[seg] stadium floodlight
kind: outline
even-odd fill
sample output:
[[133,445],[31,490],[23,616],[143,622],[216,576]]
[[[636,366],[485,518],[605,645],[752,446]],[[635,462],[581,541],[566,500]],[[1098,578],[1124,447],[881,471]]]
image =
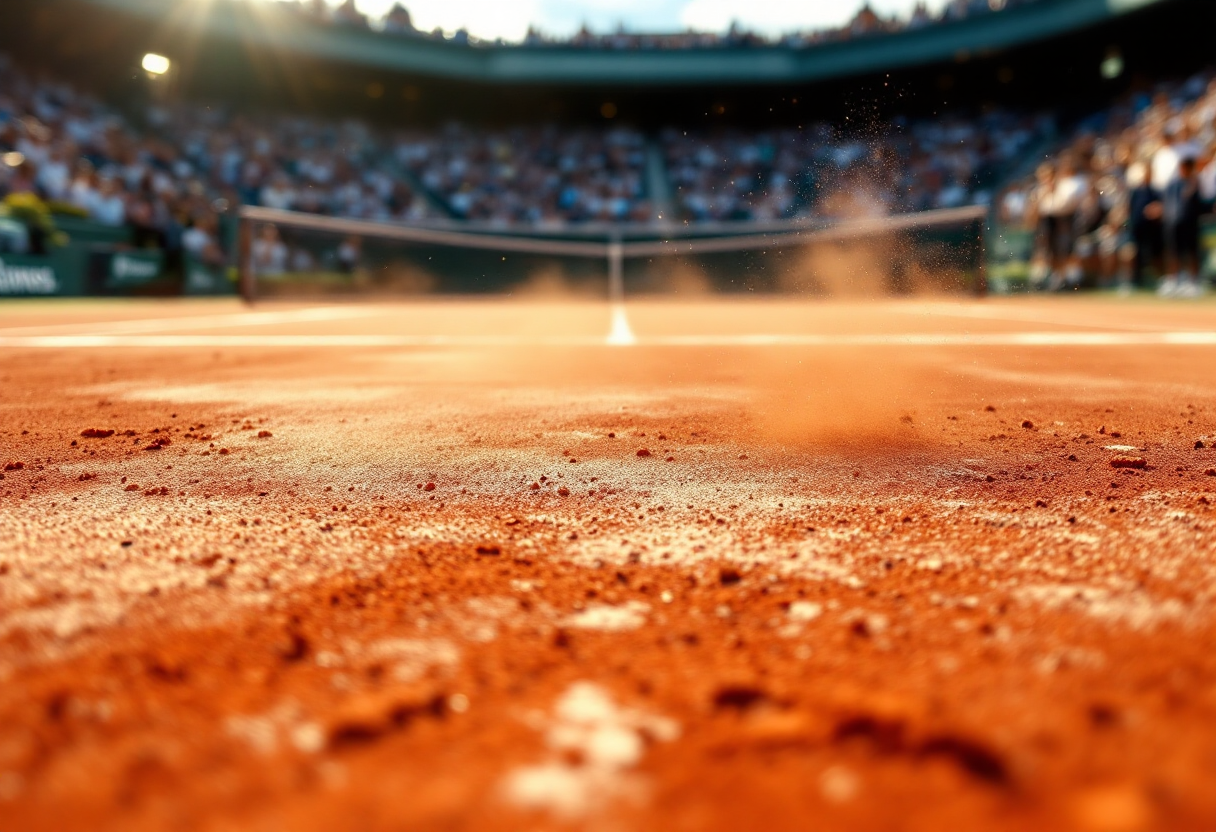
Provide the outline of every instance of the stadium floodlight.
[[144,55],[141,65],[143,69],[153,76],[160,76],[165,74],[171,69],[171,63],[170,59],[162,55],[154,53],[149,53]]

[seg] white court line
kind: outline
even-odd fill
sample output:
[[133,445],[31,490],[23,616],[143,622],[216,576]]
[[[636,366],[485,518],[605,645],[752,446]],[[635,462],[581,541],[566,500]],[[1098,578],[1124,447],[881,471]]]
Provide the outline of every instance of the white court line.
[[927,315],[973,319],[993,320],[1034,324],[1046,324],[1097,330],[1122,330],[1156,332],[1166,331],[1168,326],[1130,322],[1091,322],[1042,314],[1032,310],[1024,310],[1001,306],[995,307],[976,304],[970,305],[946,303],[924,303],[911,306],[891,305],[890,309],[904,314],[915,315]]
[[64,324],[7,328],[0,328],[0,337],[53,335],[59,333],[82,336],[131,334],[153,332],[252,326],[262,326],[304,322],[317,322],[366,317],[383,314],[383,310],[346,306],[312,308],[273,312],[251,312],[245,311],[215,315],[168,318],[138,319],[127,321]]
[[[822,335],[774,334],[734,335],[638,336],[637,346],[672,347],[755,347],[778,346],[834,347],[1037,347],[1216,346],[1216,331],[1179,331],[1171,332],[1016,332],[1009,333]],[[0,348],[18,349],[175,348],[319,348],[432,347],[455,348],[497,347],[595,347],[611,345],[603,336],[564,336],[540,337],[495,336],[398,335],[116,335],[82,335],[0,336]]]

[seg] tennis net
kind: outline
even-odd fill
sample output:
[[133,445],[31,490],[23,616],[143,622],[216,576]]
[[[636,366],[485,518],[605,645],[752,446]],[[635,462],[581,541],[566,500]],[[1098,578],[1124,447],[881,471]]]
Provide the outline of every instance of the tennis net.
[[620,307],[628,295],[665,294],[793,293],[823,296],[876,297],[920,293],[984,293],[984,208],[979,206],[850,220],[723,224],[707,226],[590,226],[549,231],[452,224],[420,226],[336,218],[247,206],[240,211],[240,292],[249,301],[279,298],[477,294],[600,298]]

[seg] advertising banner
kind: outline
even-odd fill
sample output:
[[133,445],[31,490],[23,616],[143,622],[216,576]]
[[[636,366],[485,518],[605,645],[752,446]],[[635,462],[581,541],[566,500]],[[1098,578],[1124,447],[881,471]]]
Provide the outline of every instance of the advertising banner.
[[61,294],[61,286],[50,258],[7,254],[0,256],[0,296],[44,296]]
[[157,250],[141,250],[116,252],[109,255],[108,271],[103,288],[108,293],[121,294],[156,281],[162,276],[163,254]]
[[230,277],[228,268],[210,266],[187,256],[185,262],[185,279],[183,287],[183,294],[195,296],[232,295],[236,294],[236,281]]

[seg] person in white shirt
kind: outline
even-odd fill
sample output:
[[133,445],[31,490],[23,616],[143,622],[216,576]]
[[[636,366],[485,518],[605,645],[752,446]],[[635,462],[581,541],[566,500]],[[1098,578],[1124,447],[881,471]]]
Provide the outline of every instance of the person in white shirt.
[[1199,155],[1201,148],[1192,140],[1191,131],[1184,123],[1176,124],[1170,123],[1165,127],[1163,142],[1153,155],[1151,167],[1152,186],[1160,192],[1164,192],[1168,186],[1178,178],[1179,162],[1184,158],[1194,159]]
[[91,206],[97,195],[96,174],[91,164],[83,160],[77,163],[75,175],[68,189],[67,200],[79,208],[89,212]]
[[1034,250],[1031,263],[1031,282],[1039,287],[1046,287],[1053,283],[1057,259],[1057,217],[1055,209],[1055,196],[1057,188],[1056,172],[1052,163],[1044,162],[1038,166],[1035,173],[1036,181],[1029,194],[1025,215],[1029,223],[1034,229]]
[[1036,261],[1032,268],[1032,278],[1036,284],[1053,291],[1079,281],[1081,275],[1080,264],[1075,252],[1076,218],[1081,201],[1087,191],[1088,179],[1078,171],[1074,161],[1066,156],[1059,164],[1058,170],[1046,162],[1036,171],[1037,181],[1031,200],[1032,216],[1036,229]]
[[282,276],[285,272],[288,259],[288,248],[282,241],[276,226],[268,223],[263,225],[258,238],[253,242],[251,253],[254,273],[259,276]]
[[1151,154],[1150,169],[1150,185],[1159,192],[1163,191],[1173,179],[1176,174],[1178,165],[1178,155],[1172,144],[1172,136],[1161,132],[1155,137],[1158,148]]
[[1089,190],[1089,177],[1078,170],[1075,160],[1066,155],[1061,163],[1052,207],[1058,219],[1058,240],[1057,258],[1063,269],[1064,283],[1071,287],[1078,286],[1082,277],[1081,261],[1077,249],[1077,241],[1082,229],[1078,226],[1081,204]]
[[338,260],[342,273],[352,274],[359,268],[362,250],[362,243],[359,237],[352,235],[343,240],[338,250]]
[[61,147],[53,150],[47,162],[39,168],[37,180],[40,187],[48,199],[58,201],[64,200],[67,196],[71,183],[71,172],[68,153]]
[[186,252],[199,261],[213,267],[223,265],[225,261],[225,256],[218,243],[216,234],[218,226],[214,216],[207,214],[202,214],[195,218],[190,227],[185,230],[182,235],[182,247]]
[[99,189],[87,207],[92,219],[104,225],[116,227],[123,225],[126,220],[126,203],[116,180],[109,178],[102,180]]
[[270,183],[261,189],[259,197],[262,206],[282,210],[290,210],[294,207],[296,199],[295,191],[291,187],[287,177],[277,173]]

